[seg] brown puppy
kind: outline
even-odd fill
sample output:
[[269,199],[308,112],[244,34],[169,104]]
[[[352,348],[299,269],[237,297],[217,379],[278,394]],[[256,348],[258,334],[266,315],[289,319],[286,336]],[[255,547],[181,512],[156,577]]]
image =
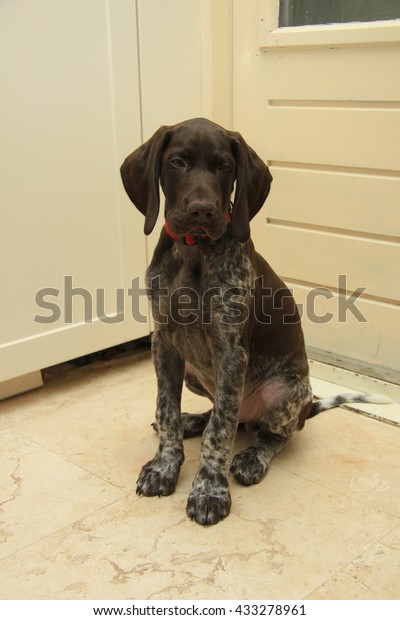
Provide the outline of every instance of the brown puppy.
[[[159,183],[165,195],[165,225],[147,273],[147,282],[155,324],[152,349],[158,384],[156,427],[159,433],[159,448],[154,458],[143,467],[137,483],[137,492],[151,497],[173,494],[184,458],[183,437],[203,433],[200,463],[187,504],[187,514],[201,524],[214,524],[228,515],[231,505],[228,478],[229,470],[242,485],[258,483],[266,472],[273,457],[305,422],[306,418],[324,408],[313,408],[303,335],[295,303],[290,292],[264,259],[255,252],[250,236],[249,222],[260,209],[268,195],[272,178],[268,168],[238,133],[228,131],[205,119],[194,119],[173,126],[160,128],[153,137],[127,157],[121,169],[124,186],[131,200],[145,216],[145,235],[153,230],[159,211]],[[211,399],[213,409],[201,415],[181,414],[181,394],[184,377],[189,388]],[[254,423],[258,430],[254,443],[231,458],[238,422]]]

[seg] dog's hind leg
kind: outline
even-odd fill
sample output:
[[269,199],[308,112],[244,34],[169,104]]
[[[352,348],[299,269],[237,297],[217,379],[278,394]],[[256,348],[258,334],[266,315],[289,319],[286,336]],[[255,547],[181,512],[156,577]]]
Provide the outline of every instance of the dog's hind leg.
[[213,410],[208,410],[210,411],[200,414],[196,414],[182,413],[182,421],[184,438],[194,437],[202,434],[206,427],[210,418],[211,412]]
[[[197,414],[182,413],[181,418],[183,430],[183,437],[188,438],[198,436],[202,434],[206,427],[208,423],[212,410],[209,410],[208,412]],[[152,423],[153,429],[158,433],[158,425],[156,421]]]
[[272,459],[284,446],[296,431],[302,428],[311,406],[312,396],[309,380],[305,377],[292,382],[278,379],[268,382],[259,390],[258,394],[262,404],[262,410],[257,419],[258,429],[256,440],[253,444],[239,452],[233,459],[230,470],[238,482],[246,486],[260,482],[267,471]]
[[260,482],[266,473],[272,459],[283,447],[287,443],[288,439],[275,435],[269,434],[259,430],[254,444],[238,452],[233,459],[230,470],[237,481],[241,484],[247,486]]

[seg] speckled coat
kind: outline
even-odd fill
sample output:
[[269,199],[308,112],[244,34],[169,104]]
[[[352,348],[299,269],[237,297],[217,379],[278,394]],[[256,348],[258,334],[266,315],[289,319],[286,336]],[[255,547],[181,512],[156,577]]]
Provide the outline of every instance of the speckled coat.
[[[201,524],[214,524],[228,515],[231,505],[228,478],[230,472],[243,485],[257,484],[263,477],[273,457],[298,429],[302,428],[311,408],[312,395],[308,377],[308,366],[299,316],[291,293],[263,258],[256,253],[250,237],[249,223],[267,198],[272,178],[267,167],[238,133],[228,131],[204,119],[194,119],[172,127],[163,127],[147,142],[126,159],[121,169],[125,190],[145,217],[145,234],[151,232],[157,219],[159,207],[159,181],[164,192],[166,226],[162,232],[146,277],[155,326],[152,342],[152,350],[158,385],[155,427],[159,434],[157,455],[142,468],[137,484],[137,492],[146,495],[169,495],[174,491],[184,456],[183,437],[203,433],[199,467],[187,503],[187,514]],[[184,379],[188,388],[211,399],[212,409],[201,415],[181,414],[181,394]],[[232,458],[233,443],[239,421],[257,428],[253,443]],[[235,188],[233,205],[229,202]]]

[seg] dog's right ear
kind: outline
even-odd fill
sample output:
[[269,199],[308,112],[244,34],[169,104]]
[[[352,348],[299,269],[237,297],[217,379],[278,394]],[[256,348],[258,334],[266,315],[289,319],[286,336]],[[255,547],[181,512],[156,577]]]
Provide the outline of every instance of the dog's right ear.
[[144,232],[147,235],[151,233],[155,225],[158,216],[160,200],[159,187],[161,161],[161,157],[168,140],[170,127],[163,126],[146,142],[127,157],[122,165],[120,169],[123,185],[130,199],[145,217]]

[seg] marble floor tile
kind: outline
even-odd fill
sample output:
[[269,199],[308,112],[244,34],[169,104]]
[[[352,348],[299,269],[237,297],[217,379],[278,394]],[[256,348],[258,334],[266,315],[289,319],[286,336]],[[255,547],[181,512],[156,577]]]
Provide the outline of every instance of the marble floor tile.
[[14,431],[8,429],[0,431],[0,557],[4,557],[73,522],[85,515],[113,502],[123,494],[120,490],[106,483],[83,469],[77,467],[56,454],[41,447]]
[[400,517],[400,486],[399,482],[400,446],[400,427],[384,423],[344,409],[337,409],[325,412],[307,422],[304,430],[297,434],[290,444],[275,458],[275,464],[326,487],[340,492],[374,507]]
[[[198,464],[201,441],[199,437],[185,441],[185,459],[175,494],[164,498],[137,497],[134,492],[136,479],[141,467],[157,450],[157,436],[150,426],[154,415],[156,383],[149,353],[132,353],[79,368],[49,380],[41,390],[0,403],[0,599],[197,599],[247,599],[396,598],[398,591],[400,528],[399,428],[339,408],[314,418],[273,461],[270,471],[259,485],[244,488],[231,479],[232,511],[228,518],[214,527],[204,528],[186,518],[185,505]],[[183,410],[198,412],[208,409],[208,402],[184,390]],[[249,434],[240,430],[235,443],[235,452],[251,441]]]
[[185,517],[186,499],[197,464],[191,459],[174,495],[164,498],[147,498],[130,495],[50,535],[0,562],[1,576],[0,597],[9,598],[180,599],[224,599],[303,598],[398,525],[400,520],[276,468],[271,470],[266,480],[257,487],[244,488],[232,483],[233,509],[228,519],[213,527],[203,528]]
[[[112,394],[114,398],[115,410],[120,404],[127,405],[125,387],[134,397],[142,394],[141,390],[135,390],[135,384],[143,380],[153,379],[152,364],[150,354],[147,350],[122,355],[118,358],[99,362],[80,367],[72,366],[66,374],[56,375],[46,382],[43,388],[29,393],[0,402],[0,429],[8,427],[19,422],[35,420],[37,416],[41,414],[56,415],[63,412],[70,404],[79,403],[84,407],[91,400],[101,404],[104,398]],[[92,410],[92,413],[99,413],[99,410]],[[151,390],[151,380],[148,386]]]
[[[61,392],[58,407],[42,411],[39,407],[35,415],[26,420],[12,422],[12,427],[22,435],[64,457],[70,461],[128,492],[134,491],[136,479],[142,465],[152,457],[157,447],[157,437],[150,424],[154,421],[156,393],[156,382],[150,357],[148,353],[139,363],[132,364],[130,373],[121,377],[121,373],[112,369],[108,373],[103,370],[98,378],[90,381],[90,390],[86,385],[81,385],[81,375],[85,376],[89,369],[74,373],[80,388],[76,392],[68,385],[68,399]],[[208,401],[184,390],[183,406],[194,412],[198,412],[208,408]]]
[[[136,411],[138,405],[129,390],[120,389],[124,396],[120,403],[111,389],[106,388],[103,395],[96,389],[94,395],[89,396],[83,400],[79,397],[72,399],[62,407],[62,412],[52,412],[38,413],[34,419],[14,424],[13,428],[23,435],[109,482],[127,491],[133,491],[134,462],[144,460],[147,455],[146,445],[153,437],[154,432],[150,426],[153,415],[153,404],[140,406],[140,411]],[[146,394],[144,387],[138,380],[134,387]]]
[[400,527],[396,527],[376,544],[371,546],[367,551],[356,558],[347,567],[325,583],[308,597],[314,599],[338,599],[371,600],[375,599],[382,600],[400,600]]

